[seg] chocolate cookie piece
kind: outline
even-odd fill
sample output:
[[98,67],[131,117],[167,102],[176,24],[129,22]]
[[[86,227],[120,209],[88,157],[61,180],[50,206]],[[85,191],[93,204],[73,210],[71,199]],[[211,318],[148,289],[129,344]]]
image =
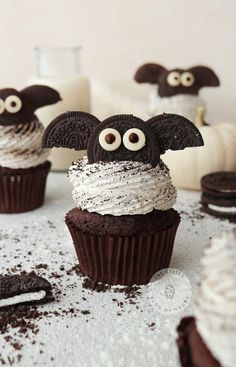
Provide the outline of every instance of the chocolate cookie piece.
[[[153,166],[156,166],[160,160],[160,150],[157,138],[157,135],[153,134],[153,129],[151,125],[132,115],[117,115],[108,118],[95,128],[89,140],[87,150],[88,158],[90,163],[94,163],[98,161],[108,162],[111,161],[139,161],[145,163],[149,163]],[[118,148],[110,151],[107,149],[107,145],[104,145],[104,141],[107,137],[109,135],[105,133],[106,132],[112,131],[119,136],[121,142]],[[133,150],[132,146],[136,145],[132,141],[132,134],[134,135],[133,131],[136,131],[135,136],[139,142],[141,138],[141,133],[145,138],[145,143],[138,149]],[[123,144],[125,134],[128,134],[128,144]],[[104,130],[104,137],[101,137]]]
[[161,154],[164,154],[168,149],[173,150],[182,150],[188,147],[196,147],[203,146],[204,142],[200,132],[194,124],[184,117],[176,114],[163,113],[162,115],[158,115],[151,118],[147,121],[152,127],[154,131],[153,131],[157,136],[158,143],[160,147]]
[[86,149],[89,137],[94,129],[100,122],[96,117],[88,113],[81,111],[69,111],[62,114],[55,118],[48,126],[45,130],[42,141],[42,146],[46,148],[59,147],[65,147],[70,149],[79,150]]
[[222,367],[220,363],[216,360],[207,347],[197,330],[195,320],[193,317],[186,317],[181,320],[180,324],[177,329],[178,335],[177,342],[179,353],[180,360],[182,367]]
[[52,293],[52,287],[50,283],[45,279],[36,275],[35,273],[28,273],[30,274],[8,275],[0,275],[0,308],[7,307],[15,305],[24,304],[43,303],[51,301],[54,299]]
[[236,172],[215,172],[202,177],[201,182],[202,191],[201,200],[202,208],[204,211],[217,217],[230,218],[236,217]]

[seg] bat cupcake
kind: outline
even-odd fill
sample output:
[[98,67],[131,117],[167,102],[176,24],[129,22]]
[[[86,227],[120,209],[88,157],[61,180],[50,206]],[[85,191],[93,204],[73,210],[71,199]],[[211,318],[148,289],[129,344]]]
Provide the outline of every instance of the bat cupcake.
[[176,113],[186,117],[191,121],[197,124],[203,119],[205,111],[205,104],[203,100],[199,95],[200,89],[204,87],[214,87],[219,86],[220,82],[213,70],[205,66],[195,66],[187,69],[177,68],[169,70],[159,64],[153,63],[148,63],[141,66],[136,72],[134,78],[139,83],[146,83],[158,85],[158,90],[151,95],[150,104],[150,110],[151,116],[165,112],[172,113]]
[[146,122],[132,115],[119,115],[113,116],[101,122],[93,115],[82,112],[68,112],[59,116],[51,122],[45,131],[43,139],[43,148],[64,147],[79,150],[87,149],[87,155],[79,161],[73,163],[69,169],[68,177],[74,187],[73,196],[76,207],[67,213],[65,220],[71,234],[83,273],[94,280],[110,284],[120,284],[124,285],[139,284],[146,284],[158,270],[168,267],[170,263],[176,231],[180,221],[180,217],[177,211],[172,208],[176,198],[176,190],[171,181],[168,169],[159,157],[168,149],[176,150],[188,147],[203,145],[203,140],[197,128],[189,121],[182,116],[167,114],[154,117]]
[[10,88],[0,89],[0,213],[16,213],[29,211],[39,207],[43,204],[44,198],[46,180],[51,164],[47,160],[49,151],[42,148],[42,135],[44,130],[43,126],[34,114],[37,109],[44,106],[56,103],[61,100],[57,91],[46,86],[37,85],[33,85],[20,91]]
[[179,350],[179,354],[182,367],[190,367],[194,366],[199,367],[234,367],[236,364],[236,265],[236,230],[223,233],[221,237],[217,237],[212,239],[210,247],[206,249],[202,261],[202,278],[195,304],[195,317],[186,317],[182,319],[178,328],[178,337],[177,342]]

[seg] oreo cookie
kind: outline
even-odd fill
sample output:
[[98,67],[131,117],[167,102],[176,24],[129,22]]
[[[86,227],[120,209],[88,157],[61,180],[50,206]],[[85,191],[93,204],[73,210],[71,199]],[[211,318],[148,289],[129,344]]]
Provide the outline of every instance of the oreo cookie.
[[203,176],[201,180],[201,186],[202,190],[201,201],[203,211],[204,211],[217,217],[228,218],[236,218],[236,172],[216,172]]
[[27,304],[43,303],[55,300],[52,294],[52,287],[50,283],[45,279],[36,275],[35,273],[28,273],[30,274],[10,275],[0,275],[0,308],[4,308],[21,304]]

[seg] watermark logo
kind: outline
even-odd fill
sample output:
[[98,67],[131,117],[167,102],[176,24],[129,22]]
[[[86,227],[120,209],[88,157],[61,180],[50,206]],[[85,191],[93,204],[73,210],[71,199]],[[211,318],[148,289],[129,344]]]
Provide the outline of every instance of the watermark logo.
[[155,307],[156,311],[162,314],[169,315],[173,315],[183,311],[187,307],[191,300],[192,295],[192,291],[191,284],[188,278],[184,273],[177,269],[171,268],[166,268],[168,269],[163,269],[156,273],[152,278],[149,284],[145,288],[145,292],[147,297],[148,303]]

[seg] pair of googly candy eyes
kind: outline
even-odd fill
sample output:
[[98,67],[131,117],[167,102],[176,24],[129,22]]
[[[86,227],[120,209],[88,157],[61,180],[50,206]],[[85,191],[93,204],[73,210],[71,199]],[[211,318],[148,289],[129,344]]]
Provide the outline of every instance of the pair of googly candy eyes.
[[107,128],[103,130],[102,130],[100,134],[99,135],[99,143],[102,148],[107,151],[113,151],[117,150],[120,146],[123,140],[123,143],[126,148],[131,151],[137,151],[141,149],[145,146],[146,139],[145,135],[141,129],[135,128],[128,129],[123,136],[123,139],[122,138],[120,134],[116,129],[111,128]]
[[3,114],[5,110],[10,113],[16,113],[20,111],[22,107],[22,102],[20,98],[18,96],[14,95],[9,95],[5,100],[1,99],[0,100],[0,114]]
[[175,87],[182,85],[186,87],[191,87],[194,83],[195,79],[193,74],[190,72],[183,72],[181,75],[180,73],[176,71],[173,71],[169,73],[167,77],[167,81],[170,86]]

